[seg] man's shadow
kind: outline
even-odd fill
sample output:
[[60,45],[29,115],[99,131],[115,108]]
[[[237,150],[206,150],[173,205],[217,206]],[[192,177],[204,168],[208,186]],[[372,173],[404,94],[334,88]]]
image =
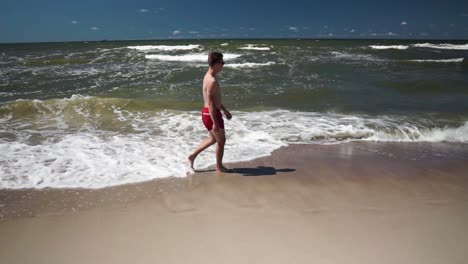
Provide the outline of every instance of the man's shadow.
[[273,167],[258,166],[255,168],[235,168],[231,169],[231,173],[233,173],[244,174],[241,176],[268,176],[277,174],[277,172],[293,172],[297,170],[289,168],[280,169],[276,169]]

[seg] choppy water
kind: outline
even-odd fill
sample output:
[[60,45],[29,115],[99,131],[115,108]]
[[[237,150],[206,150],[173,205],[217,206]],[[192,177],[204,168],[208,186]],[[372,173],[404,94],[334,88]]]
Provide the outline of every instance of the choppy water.
[[[185,175],[185,157],[206,134],[198,113],[202,105],[201,84],[206,68],[207,52],[217,50],[224,53],[226,64],[219,78],[223,92],[224,104],[233,111],[234,118],[226,123],[228,142],[225,161],[240,161],[267,155],[280,146],[297,143],[326,144],[357,140],[392,141],[468,142],[468,46],[467,42],[379,40],[181,40],[177,41],[149,41],[22,44],[0,44],[0,188],[86,187],[96,188],[163,177]],[[214,164],[214,154],[210,151],[201,155],[195,165],[203,167]]]

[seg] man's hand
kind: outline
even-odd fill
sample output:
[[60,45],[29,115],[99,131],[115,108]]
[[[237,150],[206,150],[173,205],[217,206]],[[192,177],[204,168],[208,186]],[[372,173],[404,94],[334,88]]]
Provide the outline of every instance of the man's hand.
[[224,114],[229,121],[232,117],[231,113],[227,110],[224,110]]

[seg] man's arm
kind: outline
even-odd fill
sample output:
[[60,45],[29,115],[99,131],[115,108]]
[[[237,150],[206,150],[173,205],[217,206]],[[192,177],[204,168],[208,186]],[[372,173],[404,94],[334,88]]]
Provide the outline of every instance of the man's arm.
[[231,113],[227,110],[223,104],[221,104],[221,109],[224,113],[227,119],[230,120],[232,117]]
[[209,83],[207,88],[208,96],[208,100],[209,110],[210,116],[213,122],[213,131],[217,131],[219,128],[218,119],[217,121],[216,114],[216,109],[215,105],[217,86],[217,82],[215,81],[213,81]]

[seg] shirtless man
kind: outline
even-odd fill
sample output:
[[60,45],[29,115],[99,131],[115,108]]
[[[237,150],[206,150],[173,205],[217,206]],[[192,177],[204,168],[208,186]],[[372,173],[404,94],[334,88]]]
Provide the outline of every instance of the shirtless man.
[[231,113],[226,109],[222,103],[220,87],[218,82],[216,79],[216,74],[222,70],[224,63],[222,54],[218,52],[211,52],[208,56],[208,61],[209,67],[207,72],[204,77],[203,84],[203,90],[204,106],[202,110],[202,117],[203,123],[210,134],[188,158],[190,169],[194,171],[193,167],[195,158],[204,150],[210,146],[216,143],[216,170],[220,172],[228,172],[229,170],[223,165],[222,161],[224,152],[224,148],[226,140],[225,135],[223,117],[222,119],[221,109],[228,120],[232,118]]

